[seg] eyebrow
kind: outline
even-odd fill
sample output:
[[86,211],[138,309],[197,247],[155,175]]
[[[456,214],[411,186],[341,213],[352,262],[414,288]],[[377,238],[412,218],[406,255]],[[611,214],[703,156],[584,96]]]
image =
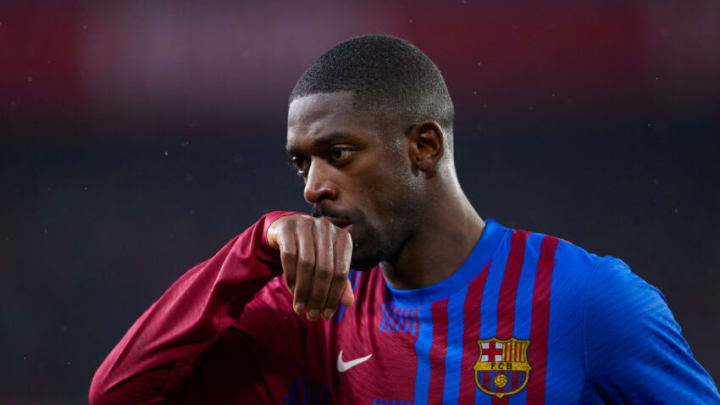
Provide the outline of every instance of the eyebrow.
[[[317,148],[323,146],[342,140],[347,140],[353,137],[349,133],[343,132],[332,132],[317,138],[312,142],[312,148]],[[301,154],[300,149],[295,147],[290,147],[286,149],[289,156]]]

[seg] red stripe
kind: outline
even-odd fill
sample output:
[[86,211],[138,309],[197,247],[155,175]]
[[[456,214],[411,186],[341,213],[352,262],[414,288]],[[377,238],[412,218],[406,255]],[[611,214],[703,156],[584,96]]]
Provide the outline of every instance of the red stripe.
[[399,319],[399,315],[397,315],[401,312],[400,307],[393,305],[392,308],[391,324],[389,329],[391,332],[395,330],[395,327]]
[[433,303],[431,308],[433,328],[433,336],[432,345],[430,349],[430,362],[431,366],[430,381],[428,400],[428,404],[438,404],[442,403],[444,387],[445,371],[445,360],[447,348],[447,333],[448,327],[447,306],[449,298]]
[[461,362],[461,378],[459,398],[463,399],[468,398],[473,398],[476,390],[476,386],[473,367],[479,356],[479,350],[477,344],[480,329],[481,315],[480,311],[484,287],[485,286],[491,262],[489,261],[481,273],[469,284],[465,299],[464,308],[463,352]]
[[554,265],[554,258],[557,245],[560,240],[546,235],[541,244],[533,295],[530,340],[528,359],[532,368],[527,388],[527,404],[545,404],[545,392],[546,370],[548,338],[551,284]]
[[514,327],[516,294],[524,258],[525,247],[529,232],[526,231],[514,230],[512,236],[510,250],[506,264],[500,291],[498,306],[498,320],[496,336],[499,339],[508,339],[512,337]]
[[408,321],[409,315],[411,311],[410,309],[405,309],[404,311],[403,309],[402,317],[403,321],[400,326],[399,329],[400,333],[401,332],[406,328]]
[[418,309],[415,309],[414,313],[415,329],[413,336],[417,337],[418,336],[419,326],[418,313]]
[[[514,327],[515,313],[515,304],[518,284],[524,260],[525,247],[529,232],[520,230],[514,230],[512,236],[510,250],[506,264],[500,291],[498,303],[498,316],[496,336],[499,339],[508,339],[512,337]],[[493,397],[491,402],[493,405],[508,404],[508,396],[501,399]]]
[[400,321],[399,319],[397,331],[402,331],[405,325],[406,321],[406,317],[405,317],[407,310],[408,309],[402,309],[404,310],[400,311]]

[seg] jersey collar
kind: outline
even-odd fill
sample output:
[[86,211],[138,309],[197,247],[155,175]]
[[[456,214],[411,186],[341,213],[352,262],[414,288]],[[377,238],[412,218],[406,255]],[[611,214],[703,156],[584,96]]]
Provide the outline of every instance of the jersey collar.
[[479,275],[494,253],[503,237],[509,230],[492,219],[486,219],[485,228],[479,240],[465,263],[454,273],[439,283],[418,289],[402,290],[395,289],[386,284],[391,299],[403,307],[416,307],[429,304],[447,297],[461,290],[469,284],[473,279]]

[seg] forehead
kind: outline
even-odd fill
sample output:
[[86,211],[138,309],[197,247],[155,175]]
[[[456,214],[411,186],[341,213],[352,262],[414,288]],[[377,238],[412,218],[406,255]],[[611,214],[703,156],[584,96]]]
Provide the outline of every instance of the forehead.
[[367,140],[377,137],[383,125],[383,121],[380,114],[371,112],[357,110],[353,105],[353,92],[335,92],[333,93],[320,93],[298,98],[290,103],[288,115],[287,149],[294,149],[300,148],[316,139],[334,134],[340,134],[350,137],[358,137]]

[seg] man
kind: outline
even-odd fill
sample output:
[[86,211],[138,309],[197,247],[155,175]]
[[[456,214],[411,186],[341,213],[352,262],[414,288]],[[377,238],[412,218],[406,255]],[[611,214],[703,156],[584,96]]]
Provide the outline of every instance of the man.
[[509,229],[492,220],[482,221],[460,188],[453,165],[453,105],[441,74],[429,58],[408,42],[388,36],[364,36],[339,44],[315,61],[299,80],[290,97],[287,144],[290,161],[305,182],[304,198],[313,206],[314,216],[285,212],[271,212],[225,246],[216,256],[188,271],[140,317],[100,367],[93,380],[89,400],[94,404],[164,403],[299,404],[414,404],[720,403],[715,383],[694,359],[660,292],[636,276],[619,259],[595,256],[565,241],[545,235]]

